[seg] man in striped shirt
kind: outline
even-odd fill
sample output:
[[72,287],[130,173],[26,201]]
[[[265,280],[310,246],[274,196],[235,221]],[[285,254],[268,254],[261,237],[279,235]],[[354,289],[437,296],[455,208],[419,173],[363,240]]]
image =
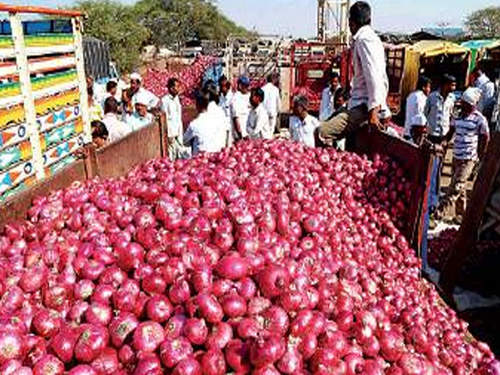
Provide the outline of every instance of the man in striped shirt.
[[472,173],[477,162],[482,159],[486,151],[489,140],[489,130],[488,123],[486,119],[477,108],[477,106],[481,98],[481,91],[476,88],[469,88],[463,94],[461,101],[462,112],[460,117],[452,121],[450,130],[447,136],[448,141],[455,135],[453,155],[453,175],[451,184],[439,210],[440,214],[444,213],[458,203],[462,205],[462,212],[465,213],[467,195],[466,184]]

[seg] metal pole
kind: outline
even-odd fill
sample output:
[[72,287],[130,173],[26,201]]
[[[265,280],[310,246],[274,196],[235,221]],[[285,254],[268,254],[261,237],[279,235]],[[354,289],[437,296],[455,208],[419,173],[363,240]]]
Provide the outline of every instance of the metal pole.
[[21,19],[17,13],[10,13],[10,21],[16,58],[16,62],[19,74],[19,80],[24,103],[24,108],[27,131],[29,137],[32,150],[32,160],[36,176],[38,180],[43,180],[45,176],[43,158],[37,121],[35,104],[32,89],[28,61],[25,46],[23,27]]

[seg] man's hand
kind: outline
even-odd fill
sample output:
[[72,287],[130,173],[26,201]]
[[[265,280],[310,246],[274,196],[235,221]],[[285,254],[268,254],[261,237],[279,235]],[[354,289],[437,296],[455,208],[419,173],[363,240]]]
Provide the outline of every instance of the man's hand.
[[380,106],[374,108],[369,111],[368,124],[370,127],[380,131],[384,131],[385,129],[384,125],[380,122],[379,116]]

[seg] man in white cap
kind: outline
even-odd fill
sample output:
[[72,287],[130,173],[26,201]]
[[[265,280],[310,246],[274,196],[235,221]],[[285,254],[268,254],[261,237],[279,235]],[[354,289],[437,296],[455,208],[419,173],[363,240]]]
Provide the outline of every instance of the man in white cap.
[[468,88],[463,94],[461,101],[462,112],[459,118],[452,121],[450,130],[447,136],[448,142],[455,135],[453,155],[453,175],[451,184],[445,198],[439,208],[438,212],[440,216],[451,208],[457,203],[461,203],[462,213],[465,212],[467,195],[466,184],[470,177],[478,160],[481,160],[485,154],[489,140],[489,129],[487,120],[480,112],[477,108],[477,106],[481,98],[481,91],[476,88]]
[[136,98],[134,108],[135,109],[133,113],[126,116],[126,122],[130,127],[131,131],[136,131],[146,126],[150,125],[153,121],[153,115],[148,112],[148,107],[149,99],[148,95],[143,92],[141,92],[135,95]]
[[155,109],[159,106],[160,102],[159,98],[157,97],[151,92],[143,87],[142,86],[142,77],[137,73],[132,73],[130,76],[130,87],[123,92],[123,102],[125,106],[125,112],[131,114],[134,110],[135,105],[138,99],[137,99],[139,95],[142,95],[142,100],[148,102],[146,103],[148,111],[151,111]]

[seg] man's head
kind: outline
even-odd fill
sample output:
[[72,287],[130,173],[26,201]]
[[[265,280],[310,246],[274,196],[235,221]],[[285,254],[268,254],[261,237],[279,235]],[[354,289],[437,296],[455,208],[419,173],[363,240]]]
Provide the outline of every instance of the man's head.
[[210,103],[211,102],[216,102],[214,103],[219,104],[219,100],[220,100],[218,87],[214,81],[210,80],[204,84],[202,91],[207,94],[208,94]]
[[456,89],[456,78],[453,76],[448,74],[444,74],[442,78],[441,86],[441,90],[442,94],[447,95],[455,91]]
[[299,95],[294,98],[293,105],[293,114],[301,118],[305,118],[305,117],[308,113],[308,98],[302,95]]
[[424,76],[420,76],[417,85],[417,90],[420,90],[425,93],[424,94],[428,96],[430,94],[432,87],[432,83],[430,79],[428,77]]
[[210,95],[207,93],[202,91],[198,91],[196,94],[196,108],[199,114],[200,113],[205,112],[208,108],[208,106],[210,102]]
[[107,141],[109,134],[105,124],[99,121],[93,121],[91,124],[92,135],[93,143],[99,148],[105,145]]
[[147,115],[148,111],[148,99],[145,93],[139,93],[135,98],[136,103],[135,105],[135,109],[137,113],[140,117],[144,117]]
[[241,93],[245,94],[249,92],[250,88],[250,80],[249,78],[245,76],[241,76],[238,80],[238,89]]
[[231,88],[231,84],[227,77],[223,75],[223,76],[220,77],[219,82],[219,87],[220,93],[224,95],[225,96],[229,92]]
[[355,35],[361,27],[371,24],[371,9],[369,4],[363,1],[359,1],[352,5],[349,11],[349,25],[351,33]]
[[463,113],[466,116],[473,112],[479,102],[479,101],[481,97],[481,92],[478,88],[470,87],[463,94],[461,100],[461,105]]
[[180,92],[180,87],[179,80],[176,78],[170,78],[167,83],[167,88],[171,96],[176,97]]
[[332,72],[331,75],[329,83],[331,91],[334,92],[337,90],[340,84],[339,74],[336,72]]
[[271,83],[277,87],[278,87],[280,82],[280,78],[278,74],[276,73],[272,73],[268,75],[267,80],[268,83]]
[[118,106],[119,108],[118,101],[112,96],[111,96],[107,98],[104,103],[104,113],[107,114],[109,113],[116,114],[118,113]]
[[108,81],[106,85],[106,92],[110,94],[111,96],[115,96],[117,92],[117,88],[118,86],[116,81]]
[[130,88],[133,94],[134,93],[135,93],[140,89],[142,81],[142,77],[137,73],[132,73],[130,76]]
[[253,108],[257,108],[264,100],[264,91],[260,88],[256,88],[252,90],[250,98],[250,102]]
[[335,93],[334,100],[334,109],[337,110],[345,105],[346,103],[349,99],[349,94],[347,90],[343,89],[339,90],[338,89]]

